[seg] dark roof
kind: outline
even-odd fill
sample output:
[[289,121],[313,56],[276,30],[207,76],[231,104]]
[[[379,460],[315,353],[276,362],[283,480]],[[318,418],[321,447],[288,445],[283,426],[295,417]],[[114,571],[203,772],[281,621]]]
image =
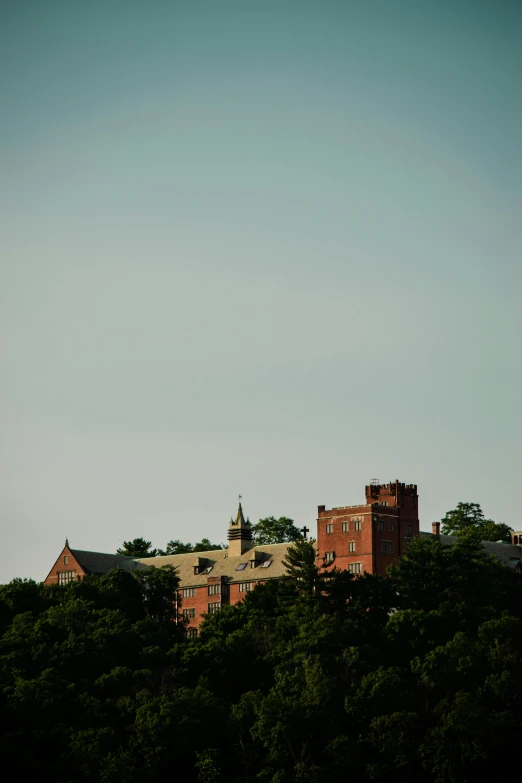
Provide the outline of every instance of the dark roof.
[[100,553],[96,552],[71,549],[72,553],[80,565],[87,573],[98,574],[104,574],[114,568],[128,568],[130,564],[134,562],[134,558],[124,555]]
[[[505,565],[515,569],[522,561],[522,549],[520,546],[502,542],[481,541],[481,544],[486,553],[495,557]],[[447,546],[452,546],[457,540],[456,536],[451,536],[440,534],[440,542]],[[433,537],[432,533],[421,531],[420,535],[424,537]]]

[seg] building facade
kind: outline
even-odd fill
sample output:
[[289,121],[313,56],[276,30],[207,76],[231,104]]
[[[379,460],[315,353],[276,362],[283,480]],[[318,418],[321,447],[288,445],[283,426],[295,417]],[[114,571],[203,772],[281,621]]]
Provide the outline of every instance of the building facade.
[[417,485],[407,485],[398,481],[382,484],[374,479],[365,489],[365,504],[328,509],[324,506],[318,506],[317,531],[317,556],[319,565],[326,563],[328,569],[335,567],[357,574],[365,572],[384,576],[389,565],[397,560],[403,552],[405,544],[419,534],[418,500]]
[[[65,584],[90,574],[101,575],[115,568],[131,571],[171,565],[176,568],[181,583],[176,599],[189,635],[197,635],[199,626],[204,616],[220,611],[222,606],[235,604],[257,585],[286,574],[285,558],[290,544],[252,545],[252,530],[240,503],[235,519],[231,519],[228,530],[228,549],[144,558],[137,558],[72,549],[67,542],[46,578],[44,584]],[[403,554],[405,545],[416,536],[437,536],[445,545],[451,545],[454,538],[440,535],[440,523],[433,523],[432,533],[420,533],[419,525],[417,485],[401,483],[397,480],[386,485],[374,480],[365,488],[365,504],[330,508],[318,506],[316,539],[317,565],[327,571],[335,567],[357,575],[365,573],[385,575],[387,567]],[[522,532],[512,534],[512,544],[483,542],[484,549],[518,572],[522,572]]]

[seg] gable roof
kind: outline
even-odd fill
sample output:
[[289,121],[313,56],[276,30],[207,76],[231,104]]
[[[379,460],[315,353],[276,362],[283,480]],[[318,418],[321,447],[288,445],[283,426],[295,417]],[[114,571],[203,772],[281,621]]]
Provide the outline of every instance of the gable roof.
[[108,554],[82,550],[70,549],[71,553],[76,559],[85,572],[91,574],[104,574],[114,568],[123,567],[128,567],[136,559],[129,556],[114,554]]
[[[206,552],[190,553],[139,559],[137,561],[142,567],[151,566],[159,567],[170,565],[176,567],[180,582],[180,587],[189,587],[206,586],[209,577],[227,577],[229,582],[241,582],[263,580],[280,577],[286,574],[286,567],[282,564],[291,543],[279,543],[281,544],[261,545],[249,548],[242,555],[230,557],[227,550],[214,550]],[[195,556],[206,561],[207,566],[212,566],[212,570],[208,573],[194,574]],[[255,568],[250,567],[250,560],[255,560],[257,564]],[[271,561],[271,566],[263,567],[261,563]],[[241,564],[245,564],[244,568],[238,571],[237,567]]]

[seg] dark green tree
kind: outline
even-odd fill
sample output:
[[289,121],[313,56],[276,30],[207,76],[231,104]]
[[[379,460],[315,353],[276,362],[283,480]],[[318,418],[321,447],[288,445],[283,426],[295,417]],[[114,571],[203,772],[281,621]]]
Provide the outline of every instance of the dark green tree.
[[313,540],[307,540],[301,537],[293,543],[288,549],[283,563],[287,571],[289,581],[300,591],[309,594],[313,593],[321,584],[321,580],[320,571],[316,563],[316,552]]
[[220,550],[224,548],[222,544],[214,544],[207,538],[203,538],[202,540],[194,545],[190,543],[184,543],[179,540],[173,540],[169,542],[164,550],[158,549],[158,555],[167,555],[182,554],[194,552],[198,552]]
[[117,550],[117,554],[139,558],[154,557],[158,554],[156,549],[151,549],[151,541],[147,541],[143,538],[139,537],[131,541],[124,541],[122,547]]
[[475,503],[468,503],[460,502],[455,509],[447,512],[441,522],[441,533],[448,535],[457,535],[475,532],[479,535],[482,540],[493,541],[510,541],[512,528],[503,523],[498,523],[489,519],[485,519],[480,505]]
[[253,537],[255,545],[272,544],[296,541],[303,537],[301,532],[296,528],[292,519],[285,517],[276,518],[272,516],[266,518],[260,519],[252,528]]
[[182,554],[189,553],[193,551],[193,545],[190,543],[183,543],[181,540],[177,539],[176,540],[172,540],[167,543],[165,550],[158,549],[158,554],[163,556],[168,555]]
[[203,538],[201,541],[195,544],[192,551],[197,552],[220,550],[224,548],[221,544],[215,544],[211,542],[208,538]]

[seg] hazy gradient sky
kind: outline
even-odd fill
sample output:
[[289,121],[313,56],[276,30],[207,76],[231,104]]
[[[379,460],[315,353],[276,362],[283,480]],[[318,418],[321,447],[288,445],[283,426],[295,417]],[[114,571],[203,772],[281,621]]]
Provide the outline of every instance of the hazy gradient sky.
[[5,0],[0,4],[1,178],[1,521],[0,582],[19,575],[43,579],[68,536],[72,547],[112,552],[123,540],[143,535],[162,547],[171,538],[223,540],[240,492],[251,520],[274,513],[314,526],[317,506],[361,503],[370,477],[418,484],[422,528],[461,501],[481,502],[486,515],[521,529],[518,492],[521,469],[521,408],[522,4],[499,0],[187,1]]

